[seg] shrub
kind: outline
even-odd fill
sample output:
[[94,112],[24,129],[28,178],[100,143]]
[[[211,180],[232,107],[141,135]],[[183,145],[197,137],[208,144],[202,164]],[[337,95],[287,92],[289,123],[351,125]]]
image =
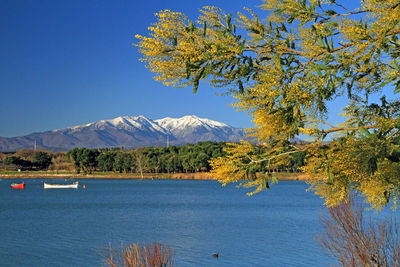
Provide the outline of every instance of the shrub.
[[168,246],[161,244],[155,243],[151,243],[144,245],[140,245],[136,243],[125,247],[123,246],[119,249],[114,249],[110,244],[105,250],[104,261],[106,266],[113,267],[172,267],[174,262],[174,256],[172,248]]
[[373,221],[370,216],[368,221],[364,216],[364,207],[363,203],[357,202],[354,197],[350,197],[338,206],[328,208],[328,212],[321,216],[321,221],[323,228],[323,234],[318,237],[320,244],[337,260],[344,266],[400,266],[400,248],[397,222],[391,218],[382,219],[377,221]]

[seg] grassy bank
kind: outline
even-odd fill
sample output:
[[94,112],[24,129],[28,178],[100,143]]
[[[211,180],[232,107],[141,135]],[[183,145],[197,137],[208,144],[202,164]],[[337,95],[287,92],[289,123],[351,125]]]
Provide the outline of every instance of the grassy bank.
[[143,173],[143,177],[140,173],[126,173],[104,172],[95,172],[88,174],[78,174],[74,172],[48,171],[23,171],[19,172],[13,171],[0,171],[0,178],[4,179],[23,178],[62,178],[95,179],[196,179],[209,180],[213,178],[207,173],[179,173],[175,174],[161,173]]
[[[74,178],[83,179],[88,178],[93,179],[142,179],[141,173],[125,173],[103,172],[94,172],[90,174],[77,174],[73,172],[51,171],[23,171],[19,172],[13,171],[0,171],[0,178],[4,179],[25,178]],[[143,173],[143,179],[181,179],[204,180],[211,180],[215,179],[209,173],[205,172],[198,172],[196,173]],[[278,180],[305,180],[301,173],[288,173],[283,172],[275,174]]]

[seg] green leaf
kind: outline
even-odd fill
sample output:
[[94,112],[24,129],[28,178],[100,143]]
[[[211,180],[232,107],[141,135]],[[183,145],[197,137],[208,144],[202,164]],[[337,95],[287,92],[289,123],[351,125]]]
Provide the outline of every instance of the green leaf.
[[189,30],[190,32],[194,32],[196,28],[195,24],[193,23],[195,22],[190,22],[190,26]]
[[238,80],[239,93],[244,93],[244,88],[243,84],[241,80]]
[[329,40],[330,51],[331,50],[335,49],[334,48],[333,39]]
[[333,183],[334,177],[331,171],[328,169],[328,181],[331,183]]
[[281,24],[281,27],[282,31],[287,32],[287,29],[283,23],[279,23]]
[[366,137],[371,137],[372,135],[368,130],[364,128],[360,128],[360,132]]
[[231,24],[232,14],[229,14],[226,19],[227,25],[230,29]]
[[199,86],[199,80],[195,80],[193,83],[194,87],[193,88],[193,92],[194,94],[198,92],[197,91]]
[[324,14],[332,16],[333,15],[337,14],[337,12],[331,9],[328,10],[324,12],[326,13]]
[[395,94],[396,92],[396,94],[400,92],[400,82],[399,80],[396,84],[396,86],[394,92]]
[[190,61],[187,61],[186,64],[186,79],[189,79],[191,74],[191,70]]
[[318,37],[318,41],[321,46],[325,48],[326,45],[325,44],[321,36],[319,39]]
[[271,180],[270,178],[271,184],[271,185],[276,184],[278,183],[278,179],[273,175],[271,175]]
[[265,189],[269,190],[270,188],[269,184],[265,176],[264,178],[263,176],[262,181],[262,188]]
[[322,74],[322,70],[326,70],[330,68],[325,65],[316,63],[310,66],[314,69],[314,70],[320,77],[325,76]]

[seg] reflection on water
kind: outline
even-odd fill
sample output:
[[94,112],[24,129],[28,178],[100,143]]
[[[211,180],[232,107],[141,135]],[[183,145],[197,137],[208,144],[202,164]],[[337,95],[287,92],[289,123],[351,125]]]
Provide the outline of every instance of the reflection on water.
[[[25,179],[26,189],[17,191],[11,189],[10,184],[15,181],[3,179],[0,183],[0,225],[1,229],[0,248],[1,266],[102,266],[101,250],[110,243],[114,246],[136,242],[146,242],[157,241],[172,246],[176,254],[175,260],[176,266],[326,266],[334,262],[320,251],[313,238],[320,228],[318,220],[319,212],[322,208],[322,201],[310,192],[305,192],[307,185],[296,181],[283,181],[268,191],[249,197],[244,189],[238,189],[233,186],[223,187],[215,181],[139,180],[81,180],[79,184],[85,184],[87,188],[43,190],[43,179]],[[213,253],[219,253],[219,258],[212,257]]]

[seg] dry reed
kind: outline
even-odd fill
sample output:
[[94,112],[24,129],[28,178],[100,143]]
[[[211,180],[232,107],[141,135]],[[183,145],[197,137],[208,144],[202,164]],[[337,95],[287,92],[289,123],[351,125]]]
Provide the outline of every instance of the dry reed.
[[364,205],[353,198],[355,197],[349,197],[345,202],[335,207],[328,208],[327,212],[321,216],[321,221],[323,228],[323,234],[317,237],[323,248],[327,249],[331,255],[343,266],[372,266],[377,267],[400,266],[400,247],[397,223],[390,217],[383,220],[375,221],[370,218],[367,221],[364,216]]
[[174,254],[172,248],[168,246],[161,244],[155,243],[151,243],[144,245],[140,245],[136,243],[128,246],[122,246],[118,249],[113,248],[110,244],[104,251],[104,255],[103,256],[106,266],[113,267],[173,267],[174,263]]

